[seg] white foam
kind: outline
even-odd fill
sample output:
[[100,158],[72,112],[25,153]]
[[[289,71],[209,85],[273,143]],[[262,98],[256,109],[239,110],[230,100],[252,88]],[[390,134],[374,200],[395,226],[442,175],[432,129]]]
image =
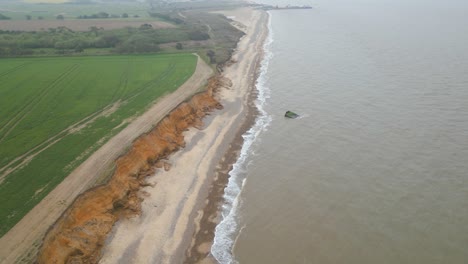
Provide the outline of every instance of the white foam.
[[269,97],[270,91],[266,84],[266,75],[268,71],[268,64],[273,56],[270,47],[273,42],[273,36],[271,28],[271,15],[270,13],[268,24],[268,37],[264,45],[264,57],[261,64],[259,79],[257,79],[256,86],[258,93],[257,99],[255,103],[259,113],[254,124],[243,136],[244,141],[239,158],[229,173],[229,180],[224,192],[224,199],[225,203],[222,207],[221,213],[222,219],[215,229],[214,242],[210,252],[219,263],[224,264],[239,263],[233,258],[232,250],[240,230],[238,223],[238,214],[240,202],[240,194],[246,182],[246,171],[249,159],[253,153],[250,149],[260,134],[265,131],[273,119],[264,109],[266,102]]

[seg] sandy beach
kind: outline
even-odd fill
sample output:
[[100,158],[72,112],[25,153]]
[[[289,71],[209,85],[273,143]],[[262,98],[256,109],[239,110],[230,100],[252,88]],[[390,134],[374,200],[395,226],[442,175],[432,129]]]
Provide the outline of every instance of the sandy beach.
[[206,82],[207,78],[212,74],[212,70],[206,63],[199,59],[197,63],[197,67],[192,77],[174,92],[158,100],[142,115],[136,118],[124,129],[100,148],[76,169],[17,224],[6,234],[0,240],[0,263],[31,262],[36,254],[42,238],[48,229],[74,200],[81,193],[88,189],[103,177],[111,172],[115,161],[137,137],[149,130],[179,104],[199,90]]
[[[176,263],[206,261],[205,257],[209,257],[210,241],[196,238],[201,229],[205,235],[212,232],[217,219],[216,205],[219,201],[220,196],[212,196],[212,187],[222,176],[226,177],[228,165],[234,161],[236,148],[239,144],[240,136],[252,121],[252,101],[258,68],[261,59],[263,42],[267,33],[266,22],[268,17],[265,12],[244,8],[222,13],[234,20],[236,26],[243,30],[246,34],[240,41],[232,59],[235,63],[225,68],[222,75],[233,83],[231,87],[222,88],[218,96],[224,109],[215,112],[204,120],[205,124],[201,130],[191,129],[184,134],[187,144],[185,148],[171,156],[168,161],[172,165],[170,171],[158,170],[154,176],[148,178],[148,182],[155,185],[143,188],[141,194],[145,196],[142,206],[142,215],[119,221],[114,227],[104,246],[100,263]],[[196,252],[197,257],[190,253]]]

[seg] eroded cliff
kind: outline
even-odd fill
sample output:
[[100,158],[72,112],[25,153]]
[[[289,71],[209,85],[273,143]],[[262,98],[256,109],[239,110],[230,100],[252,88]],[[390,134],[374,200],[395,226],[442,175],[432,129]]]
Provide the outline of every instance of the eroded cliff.
[[185,145],[183,132],[190,127],[200,128],[203,124],[201,119],[215,108],[222,108],[221,104],[216,100],[214,94],[222,82],[219,78],[215,77],[209,80],[207,90],[194,96],[189,100],[181,104],[160,122],[153,130],[134,141],[128,152],[117,160],[115,172],[107,184],[96,187],[87,191],[78,197],[50,229],[43,240],[43,244],[38,255],[38,263],[98,263],[101,249],[108,234],[117,220],[123,217],[139,214],[142,199],[138,192],[142,187],[147,185],[145,178],[153,174],[156,169],[162,167],[168,170],[171,166],[163,161],[167,156]]

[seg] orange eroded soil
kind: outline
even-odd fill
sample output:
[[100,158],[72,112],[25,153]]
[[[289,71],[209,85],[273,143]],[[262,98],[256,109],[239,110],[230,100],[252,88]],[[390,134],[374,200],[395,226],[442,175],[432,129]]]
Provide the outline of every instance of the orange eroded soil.
[[167,156],[185,145],[183,132],[190,127],[200,128],[203,124],[201,119],[214,109],[223,108],[215,98],[215,91],[221,84],[219,79],[215,77],[209,80],[207,91],[195,95],[187,102],[182,103],[166,117],[150,132],[140,137],[134,141],[130,150],[116,161],[116,169],[112,177],[107,184],[91,189],[79,196],[50,229],[44,239],[38,257],[38,263],[98,263],[100,255],[100,251],[108,234],[116,221],[120,218],[139,214],[141,210],[140,205],[142,200],[138,194],[140,188],[147,185],[145,178],[151,175]]

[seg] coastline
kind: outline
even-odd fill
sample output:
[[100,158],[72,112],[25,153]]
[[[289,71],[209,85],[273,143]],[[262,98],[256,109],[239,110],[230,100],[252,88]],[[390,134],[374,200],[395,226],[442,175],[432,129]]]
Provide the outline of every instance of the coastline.
[[[269,16],[267,12],[263,12],[263,21],[258,22],[262,28],[262,34],[256,44],[261,47],[254,60],[254,64],[250,81],[250,86],[245,99],[245,116],[233,137],[220,161],[213,169],[214,179],[209,189],[208,197],[206,200],[206,205],[203,209],[198,222],[196,222],[197,228],[192,237],[192,243],[185,253],[185,258],[184,263],[218,263],[211,253],[211,247],[214,241],[216,226],[221,222],[221,210],[224,200],[224,191],[228,184],[231,170],[233,169],[234,164],[238,161],[240,153],[245,141],[244,136],[254,125],[259,114],[259,110],[255,103],[258,96],[257,82],[260,75],[261,65],[264,58],[264,52],[263,47],[269,34],[268,23]],[[220,12],[227,16],[231,14]],[[242,20],[237,22],[242,24]]]
[[212,170],[214,177],[212,184],[209,186],[208,195],[205,201],[205,206],[199,214],[196,224],[196,228],[195,232],[191,237],[191,246],[186,250],[185,255],[184,263],[217,263],[211,254],[210,250],[215,236],[215,229],[220,221],[221,206],[223,205],[224,197],[224,192],[229,180],[229,174],[239,157],[244,141],[243,135],[254,125],[258,112],[257,108],[253,103],[257,95],[256,90],[252,90],[249,96],[250,97],[245,119],[233,137],[233,141],[227,146],[227,149],[217,165]]
[[147,181],[155,186],[142,189],[145,195],[141,216],[122,220],[115,225],[108,238],[104,247],[100,263],[212,263],[210,251],[223,194],[228,178],[228,173],[237,159],[243,143],[242,135],[253,125],[256,117],[256,108],[254,102],[256,95],[255,85],[262,58],[263,44],[267,34],[267,12],[245,8],[232,11],[220,12],[246,26],[242,29],[247,33],[239,42],[232,59],[236,62],[226,67],[221,76],[232,81],[232,87],[221,88],[218,93],[218,99],[224,107],[205,120],[205,124],[202,130],[191,129],[184,134],[187,144],[184,148],[168,158],[168,162],[172,164],[170,171],[159,171]]
[[[223,105],[224,109],[205,119],[205,125],[190,129],[184,135],[187,143],[182,149],[162,160],[163,168],[147,181],[149,186],[142,189],[139,193],[140,197],[144,197],[141,216],[122,219],[115,224],[105,243],[100,263],[109,263],[144,260],[152,263],[155,259],[163,263],[175,263],[190,262],[190,251],[200,255],[196,258],[202,261],[209,260],[210,245],[214,238],[206,240],[205,231],[214,236],[220,206],[229,171],[238,158],[243,142],[242,135],[255,123],[256,109],[254,102],[256,95],[255,85],[262,58],[263,44],[267,34],[266,25],[267,12],[247,8],[243,8],[232,11],[219,12],[231,17],[234,24],[247,33],[239,42],[233,57],[233,64],[226,66],[222,74],[224,89],[220,89],[216,96]],[[0,263],[10,263],[24,261],[32,261],[46,232],[79,195],[95,184],[101,178],[112,170],[114,161],[141,135],[148,131],[181,102],[195,93],[204,84],[213,71],[199,58],[195,74],[175,92],[160,99],[145,113],[131,122],[124,130],[110,140],[81,165],[16,225],[13,229],[0,239]],[[135,235],[137,228],[144,231],[133,242],[129,244],[129,235]],[[145,237],[148,229],[155,221],[157,226],[152,226],[153,236]],[[144,239],[156,239],[149,248]],[[144,225],[144,220],[153,220],[149,222]],[[149,254],[139,254],[143,251]]]

